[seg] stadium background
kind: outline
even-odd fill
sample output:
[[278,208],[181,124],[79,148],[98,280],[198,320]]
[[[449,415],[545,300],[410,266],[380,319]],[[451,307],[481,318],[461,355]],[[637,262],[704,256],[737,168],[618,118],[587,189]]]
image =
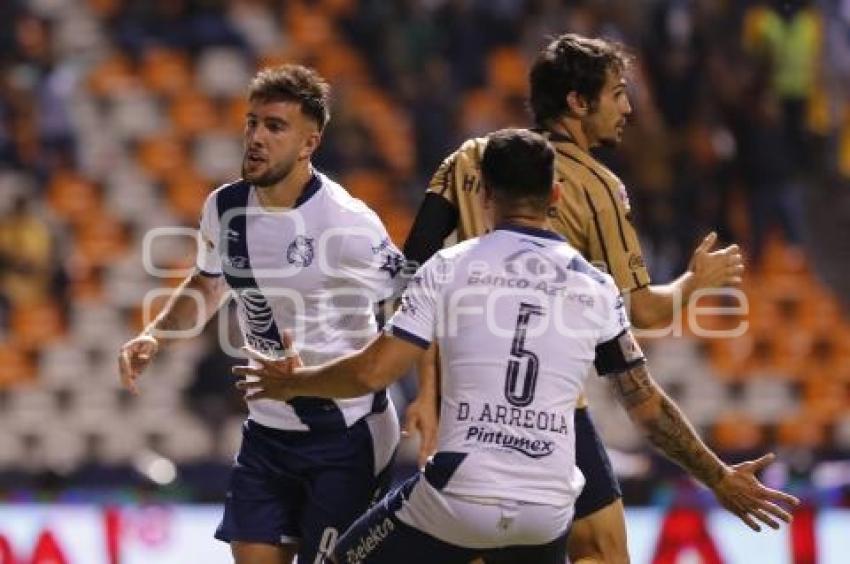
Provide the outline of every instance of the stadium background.
[[[547,35],[573,31],[620,39],[638,55],[629,91],[635,111],[620,151],[600,153],[627,185],[649,268],[658,283],[681,272],[697,239],[711,229],[745,247],[747,309],[734,316],[702,313],[699,324],[714,331],[748,323],[738,338],[700,338],[685,324],[681,335],[643,339],[654,373],[717,450],[730,462],[772,449],[781,456],[765,480],[806,500],[794,530],[757,537],[716,511],[707,493],[650,451],[603,388],[593,387],[592,409],[623,481],[635,562],[837,562],[850,551],[850,462],[850,318],[840,299],[850,288],[850,99],[850,1],[616,0],[559,1],[553,0],[6,0],[0,4],[0,537],[0,562],[227,562],[226,550],[210,538],[218,509],[193,505],[220,501],[244,411],[212,324],[203,337],[162,352],[145,377],[137,399],[120,390],[115,359],[119,346],[142,326],[142,303],[150,289],[173,286],[192,259],[194,242],[178,233],[142,246],[152,227],[195,226],[206,193],[239,173],[245,86],[258,67],[291,61],[314,65],[334,87],[333,116],[315,163],[378,211],[396,242],[402,244],[431,172],[463,139],[509,125],[528,124],[524,103],[528,63]],[[411,471],[415,444],[404,442],[398,475]],[[412,382],[392,389],[400,411],[415,392]],[[168,276],[153,276],[142,266],[144,257]],[[691,549],[672,550],[683,538]],[[716,299],[708,306],[735,306]]]

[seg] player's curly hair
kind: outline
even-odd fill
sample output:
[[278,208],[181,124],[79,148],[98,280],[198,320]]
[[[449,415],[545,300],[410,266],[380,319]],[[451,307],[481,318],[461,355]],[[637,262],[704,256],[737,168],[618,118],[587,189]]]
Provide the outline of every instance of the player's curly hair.
[[631,60],[631,56],[621,44],[599,38],[589,38],[576,34],[568,33],[560,36],[549,43],[536,57],[530,72],[530,97],[529,104],[535,123],[544,128],[549,122],[565,113],[568,109],[566,100],[567,94],[573,91],[587,100],[592,108],[597,101],[609,69],[621,72],[627,68]]
[[300,103],[303,114],[315,121],[321,131],[329,121],[330,87],[326,81],[313,69],[301,65],[287,64],[275,67],[266,68],[258,72],[250,84],[248,98],[252,101],[268,102],[291,101]]

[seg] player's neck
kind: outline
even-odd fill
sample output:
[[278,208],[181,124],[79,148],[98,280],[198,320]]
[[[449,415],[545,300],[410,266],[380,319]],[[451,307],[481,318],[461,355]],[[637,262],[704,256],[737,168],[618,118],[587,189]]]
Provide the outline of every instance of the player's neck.
[[552,123],[548,130],[569,138],[583,151],[588,152],[592,145],[591,141],[586,134],[582,125],[581,120],[565,116]]
[[510,225],[522,227],[528,227],[540,229],[548,229],[548,222],[546,216],[541,216],[537,214],[527,214],[519,213],[495,214],[495,225]]
[[309,161],[305,160],[296,164],[286,177],[273,185],[262,187],[257,187],[256,191],[257,197],[261,205],[265,208],[292,208],[295,204],[311,177],[312,172]]

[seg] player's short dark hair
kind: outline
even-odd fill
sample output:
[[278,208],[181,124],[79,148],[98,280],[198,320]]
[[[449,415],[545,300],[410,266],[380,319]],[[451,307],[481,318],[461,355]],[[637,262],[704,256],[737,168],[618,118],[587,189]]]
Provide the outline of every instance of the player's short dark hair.
[[566,95],[573,91],[584,98],[592,105],[597,101],[609,70],[622,72],[628,67],[631,57],[622,44],[599,38],[589,38],[576,34],[568,33],[560,36],[552,41],[537,55],[530,71],[530,94],[529,105],[536,124],[544,128],[551,120],[560,116],[567,110]]
[[302,113],[316,122],[321,131],[329,120],[330,86],[316,71],[305,66],[293,64],[281,65],[260,70],[252,81],[249,88],[249,100],[263,102],[296,102],[300,103]]
[[504,129],[490,134],[482,157],[481,168],[483,184],[488,193],[501,205],[509,206],[528,205],[541,210],[547,210],[554,178],[554,152],[548,141],[538,134],[524,129]]

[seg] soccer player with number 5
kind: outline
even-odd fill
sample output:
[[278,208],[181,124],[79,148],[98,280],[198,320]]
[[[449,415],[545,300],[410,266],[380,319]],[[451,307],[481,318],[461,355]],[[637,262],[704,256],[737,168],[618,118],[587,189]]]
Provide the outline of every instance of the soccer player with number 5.
[[561,198],[561,188],[554,180],[554,151],[544,137],[526,130],[503,130],[490,135],[480,163],[484,192],[495,213],[494,231],[440,251],[420,268],[404,293],[401,305],[383,332],[362,350],[318,367],[300,368],[252,350],[250,354],[261,366],[233,368],[244,380],[237,385],[251,398],[286,400],[303,395],[330,398],[354,397],[385,387],[405,374],[435,342],[441,351],[442,389],[437,452],[422,471],[371,509],[341,537],[334,552],[334,562],[354,564],[465,564],[476,558],[502,563],[564,564],[566,556],[566,536],[585,477],[576,467],[574,412],[593,363],[598,374],[609,382],[631,418],[659,449],[711,486],[721,503],[751,524],[761,521],[773,527],[791,518],[779,503],[796,504],[796,498],[763,486],[754,475],[771,457],[731,467],[724,464],[701,441],[673,403],[655,384],[630,327],[621,295],[611,276],[596,269],[560,236],[547,228],[547,210]]

